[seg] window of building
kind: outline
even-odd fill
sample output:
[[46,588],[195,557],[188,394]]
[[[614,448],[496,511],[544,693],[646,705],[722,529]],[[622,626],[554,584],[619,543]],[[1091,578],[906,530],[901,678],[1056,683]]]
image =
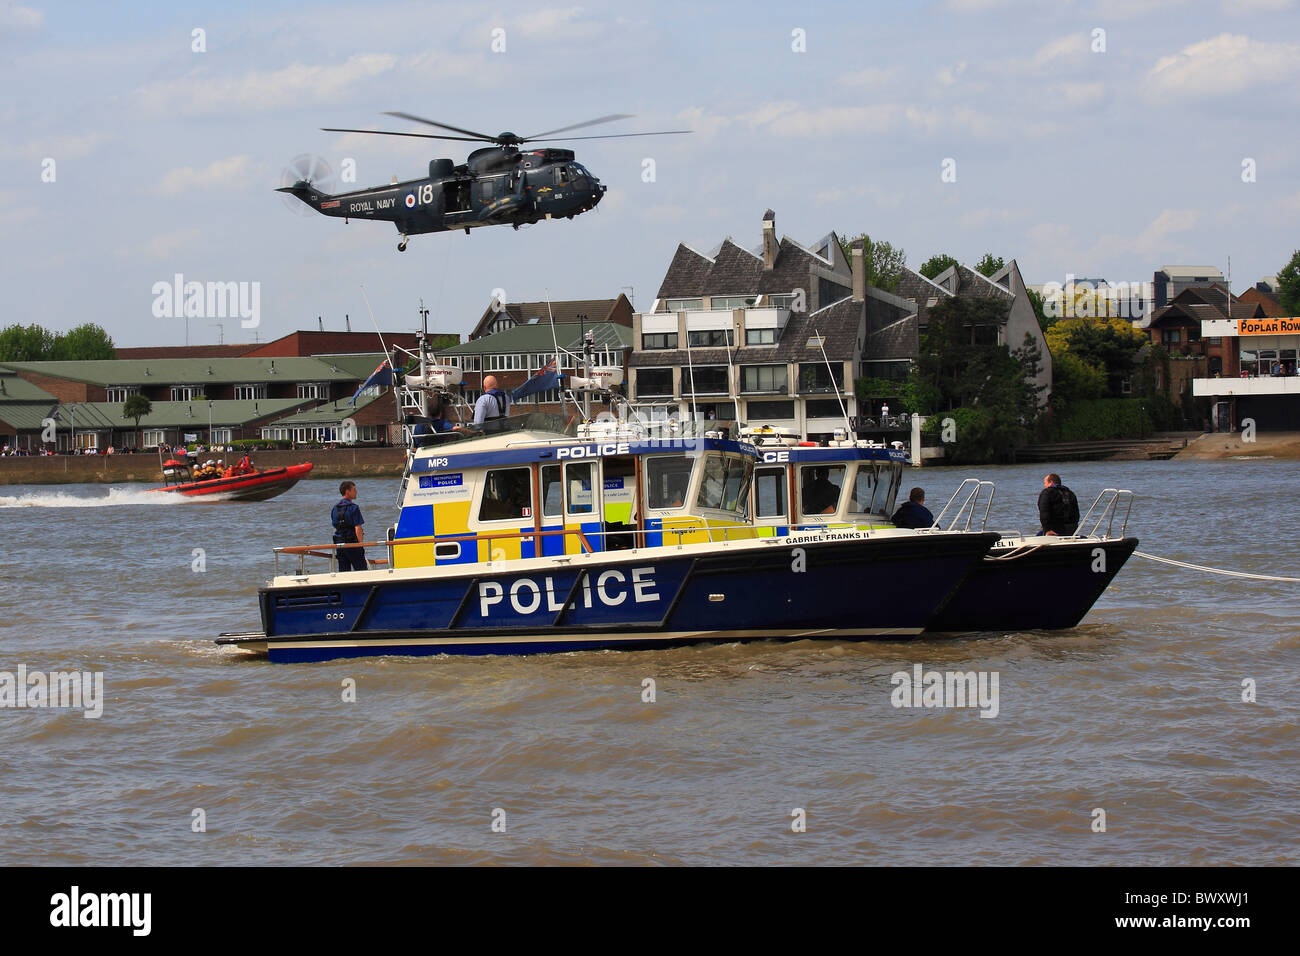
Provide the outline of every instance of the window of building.
[[751,401],[746,402],[746,413],[750,424],[768,422],[775,420],[792,420],[795,418],[794,401]]
[[636,393],[638,398],[645,397],[673,396],[673,368],[638,368],[636,372]]
[[531,516],[531,470],[527,468],[490,469],[485,477],[480,508],[478,517],[480,521],[517,520]]
[[190,401],[202,394],[202,389],[198,386],[172,386],[170,390],[171,401]]
[[713,296],[710,301],[712,310],[731,310],[752,307],[757,300],[757,296]]
[[267,386],[264,384],[245,384],[233,386],[233,395],[235,400],[258,400],[267,398]]
[[906,380],[912,364],[909,360],[868,360],[861,363],[860,373],[863,377],[880,379],[900,382]]
[[692,311],[697,311],[702,310],[703,304],[702,298],[671,298],[667,300],[666,308],[669,312]]
[[75,441],[75,446],[77,450],[82,451],[86,449],[98,449],[98,433],[94,432],[87,432],[83,431],[76,434]]
[[845,465],[806,465],[800,467],[800,510],[803,515],[814,515],[831,514],[836,511],[844,481]]
[[591,514],[595,506],[594,482],[595,478],[595,464],[590,462],[565,464],[566,509],[569,514]]
[[833,399],[813,399],[805,402],[805,414],[807,418],[832,418],[843,419],[846,410],[839,400]]
[[546,465],[541,468],[542,496],[542,512],[544,517],[556,517],[562,514],[562,489],[561,466],[557,465]]
[[139,386],[123,386],[121,387],[112,387],[106,389],[106,402],[111,403],[124,403],[130,395],[139,394]]
[[652,509],[666,509],[683,507],[689,490],[694,460],[685,456],[651,456],[646,459],[645,468],[645,476],[648,507]]
[[829,367],[825,362],[820,363],[801,363],[799,367],[799,392],[804,393],[809,393],[839,391],[843,389],[843,364],[832,362]]
[[215,428],[211,430],[210,441],[215,444],[226,444],[232,441],[232,429],[228,428]]
[[1207,337],[1208,344],[1213,345],[1220,345],[1222,342],[1222,338],[1218,336]]
[[977,325],[971,327],[971,344],[977,346],[994,346],[999,344],[1000,338],[1000,327],[993,325]]
[[1181,342],[1181,329],[1165,329],[1161,331],[1161,338],[1162,344],[1166,345],[1177,344]]
[[768,304],[773,307],[784,309],[791,309],[797,296],[796,292],[787,294],[768,295]]
[[785,468],[761,468],[754,471],[755,518],[786,518],[788,509],[786,504],[787,484]]
[[742,366],[742,392],[766,392],[785,393],[788,389],[788,372],[787,365]]
[[281,426],[269,426],[261,428],[261,438],[268,440],[286,441],[290,439],[290,431],[287,427]]
[[328,384],[316,382],[310,383],[298,383],[296,388],[298,399],[327,399],[329,394]]
[[688,331],[688,340],[690,348],[713,348],[730,347],[734,340],[734,333],[732,329],[717,329],[713,330],[706,330]]
[[682,369],[684,378],[683,387],[684,391],[689,391],[695,394],[730,394],[729,367],[725,366],[689,366]]
[[777,343],[778,331],[776,328],[747,328],[746,332],[745,345],[750,346],[774,345]]
[[642,350],[673,349],[678,348],[678,333],[643,333],[642,338]]

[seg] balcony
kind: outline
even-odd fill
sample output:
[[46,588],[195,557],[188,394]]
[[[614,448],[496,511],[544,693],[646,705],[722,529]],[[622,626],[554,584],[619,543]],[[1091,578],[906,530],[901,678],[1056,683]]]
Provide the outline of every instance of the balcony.
[[1194,397],[1226,397],[1292,395],[1300,396],[1300,376],[1261,376],[1248,378],[1198,378],[1192,380]]

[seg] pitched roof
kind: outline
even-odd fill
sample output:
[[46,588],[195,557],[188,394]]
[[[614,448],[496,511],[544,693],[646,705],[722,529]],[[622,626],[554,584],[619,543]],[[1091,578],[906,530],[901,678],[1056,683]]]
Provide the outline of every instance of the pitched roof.
[[437,350],[436,355],[466,355],[534,352],[542,353],[553,351],[556,344],[569,351],[577,351],[581,348],[583,330],[593,332],[596,348],[631,348],[633,331],[628,327],[614,322],[598,322],[582,325],[575,323],[555,324],[553,338],[551,325],[547,323],[522,325],[471,340],[452,347]]
[[[151,413],[141,417],[139,428],[192,427],[197,430],[207,429],[210,420],[217,427],[238,426],[275,414],[281,414],[311,401],[306,399],[213,400],[210,419],[207,401],[179,402],[153,402]],[[93,402],[74,402],[58,404],[58,430],[67,430],[75,423],[77,430],[100,429],[135,429],[135,420],[122,415],[123,403]],[[6,405],[0,406],[0,417],[18,429],[40,429],[53,405]]]
[[0,373],[0,403],[21,402],[51,403],[56,401],[55,396],[15,374]]
[[[580,319],[587,324],[610,321],[617,312],[620,303],[627,300],[621,292],[617,297],[610,299],[567,300],[505,303],[501,309],[518,324],[548,324],[553,319],[557,324],[577,323]],[[469,337],[474,339],[490,334],[490,327],[500,314],[489,305]],[[627,302],[627,314],[631,313],[631,304]]]
[[917,314],[913,314],[898,320],[868,334],[865,339],[862,356],[862,360],[899,359],[913,359],[919,354],[919,323]]
[[930,300],[941,300],[946,297],[951,297],[953,293],[917,272],[905,267],[900,272],[896,293],[900,297],[911,301],[916,307],[919,326],[929,326],[928,308]]
[[392,396],[374,396],[366,399],[359,399],[355,406],[348,400],[337,400],[333,402],[326,402],[311,408],[304,409],[273,421],[269,425],[277,426],[339,423],[344,419],[353,415],[373,402],[383,400],[392,401]]
[[[684,244],[679,244],[657,294],[658,298],[692,298],[708,295],[743,295],[788,293],[797,288],[807,288],[812,266],[827,270],[829,261],[786,236],[780,241],[774,266],[771,270],[764,270],[762,258],[727,237],[713,256],[704,256]],[[846,272],[843,277],[847,285],[852,279]]]
[[1199,276],[1217,277],[1222,278],[1222,273],[1218,268],[1211,266],[1181,265],[1161,265],[1157,271],[1163,273],[1171,279],[1192,279]]
[[331,364],[329,360],[301,357],[141,359],[0,363],[0,367],[94,385],[232,384],[279,381],[347,381],[355,379],[354,375]]
[[[1238,301],[1256,304],[1263,310],[1264,317],[1284,317],[1289,316],[1289,312],[1281,303],[1279,294],[1267,292],[1254,288],[1245,291],[1238,297]],[[1234,318],[1236,309],[1234,304]]]

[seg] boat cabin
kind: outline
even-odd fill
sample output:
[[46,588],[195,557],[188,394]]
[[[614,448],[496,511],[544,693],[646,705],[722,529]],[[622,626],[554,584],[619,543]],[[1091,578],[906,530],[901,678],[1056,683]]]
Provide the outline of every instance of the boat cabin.
[[178,460],[174,458],[162,462],[162,473],[165,482],[170,485],[187,483],[192,481],[192,467],[188,460]]
[[891,520],[907,457],[905,452],[881,447],[848,446],[844,447],[777,447],[769,445],[759,448],[752,484],[751,514],[759,536],[782,536],[793,530],[846,527],[893,528]]

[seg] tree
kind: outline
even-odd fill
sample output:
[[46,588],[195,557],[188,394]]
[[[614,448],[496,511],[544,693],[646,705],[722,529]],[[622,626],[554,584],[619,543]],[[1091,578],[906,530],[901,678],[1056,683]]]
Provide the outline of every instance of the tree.
[[1036,316],[1040,329],[1046,332],[1057,320],[1056,316],[1047,316],[1045,309],[1045,304],[1043,296],[1033,289],[1026,289],[1028,297]]
[[852,261],[852,245],[860,239],[864,246],[864,263],[866,274],[866,284],[890,292],[896,292],[902,268],[906,266],[906,257],[903,248],[895,248],[890,242],[884,240],[874,241],[864,232],[840,241],[844,255]]
[[1296,250],[1287,265],[1277,273],[1280,302],[1290,316],[1300,315],[1300,250]]
[[112,339],[103,328],[93,323],[84,323],[64,333],[55,334],[50,353],[50,359],[66,361],[116,359],[116,352]]
[[29,326],[11,325],[0,331],[0,361],[11,362],[40,361],[47,360],[53,344],[53,335],[42,327],[34,324]]
[[927,278],[932,280],[952,266],[958,265],[958,261],[953,257],[945,253],[934,255],[922,265],[918,271]]
[[977,263],[975,267],[976,271],[987,277],[990,277],[1006,266],[1004,260],[1000,257],[996,257],[991,254],[986,252],[983,256]]
[[[1069,354],[1104,377],[1109,393],[1114,396],[1120,396],[1122,380],[1133,375],[1135,357],[1148,341],[1147,337],[1133,327],[1129,321],[1124,319],[1102,317],[1098,318],[1075,318],[1058,320],[1044,334],[1054,356]],[[1081,371],[1072,367],[1065,374]],[[1079,382],[1085,382],[1088,377],[1077,377]]]
[[133,418],[138,431],[140,419],[152,413],[152,403],[146,396],[136,393],[128,396],[123,406],[123,418]]

